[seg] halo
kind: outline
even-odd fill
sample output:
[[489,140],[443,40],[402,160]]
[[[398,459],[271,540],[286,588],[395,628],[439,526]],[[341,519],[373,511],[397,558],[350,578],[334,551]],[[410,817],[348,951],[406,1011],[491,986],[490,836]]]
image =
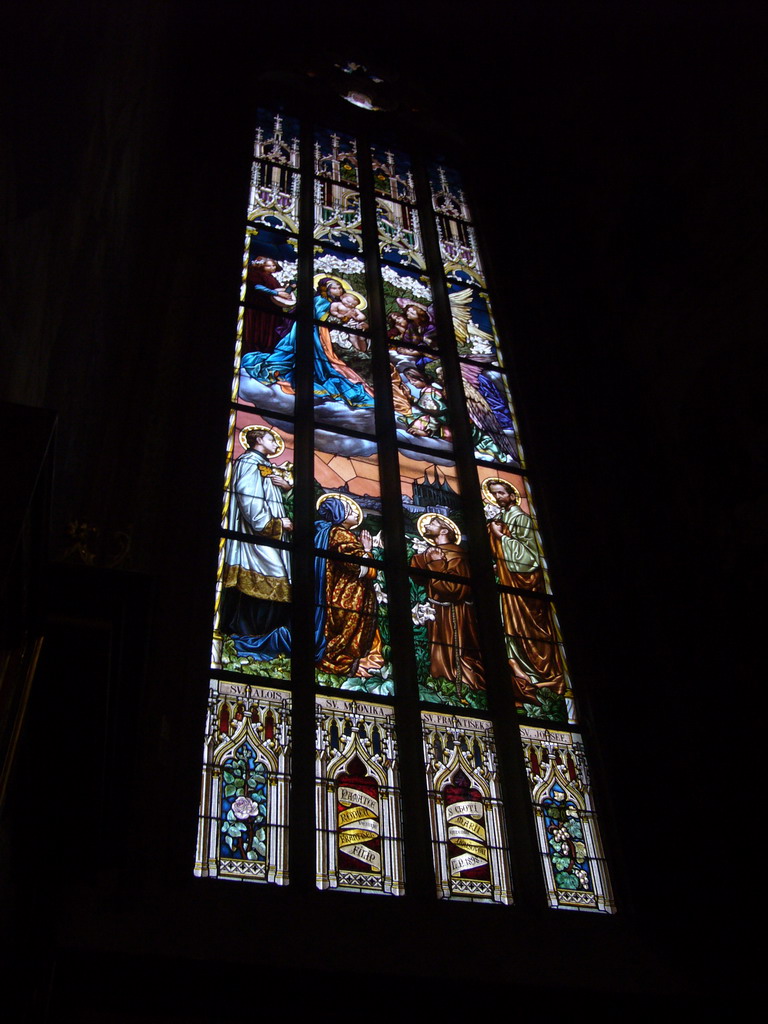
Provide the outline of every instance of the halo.
[[337,275],[326,273],[320,273],[313,276],[313,287],[316,292],[318,285],[321,280],[326,279],[332,280],[341,285],[345,293],[357,297],[359,304],[358,309],[362,311],[367,307],[367,300],[362,294],[354,290],[347,281]]
[[316,509],[319,510],[322,504],[327,500],[331,498],[337,498],[346,504],[349,508],[357,514],[357,521],[352,527],[353,530],[360,525],[363,519],[363,512],[359,504],[348,495],[342,494],[338,492],[329,492],[320,496],[316,503]]
[[488,477],[482,482],[481,489],[482,494],[485,500],[489,503],[500,507],[497,500],[490,492],[490,485],[498,483],[502,485],[506,488],[510,488],[514,493],[514,504],[519,505],[521,501],[521,496],[519,491],[510,481],[497,477]]
[[436,519],[451,529],[456,537],[456,543],[459,543],[461,539],[461,531],[455,522],[445,515],[438,513],[424,513],[417,518],[416,528],[420,536],[429,543],[434,544],[435,542],[433,538],[427,537],[423,531],[423,528],[426,522]]
[[239,441],[244,450],[248,451],[249,447],[246,441],[246,435],[248,431],[255,430],[262,431],[271,434],[275,440],[277,445],[277,449],[274,454],[268,455],[268,458],[273,459],[279,456],[285,450],[285,442],[281,435],[275,430],[269,427],[256,424],[252,424],[243,428],[239,433]]

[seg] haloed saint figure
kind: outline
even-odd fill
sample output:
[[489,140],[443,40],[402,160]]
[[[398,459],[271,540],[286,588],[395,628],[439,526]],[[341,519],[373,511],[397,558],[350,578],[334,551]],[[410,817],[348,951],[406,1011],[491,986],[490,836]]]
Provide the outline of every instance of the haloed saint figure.
[[457,524],[445,515],[426,513],[417,521],[417,530],[427,545],[424,551],[415,553],[411,560],[412,568],[445,574],[427,577],[424,585],[428,612],[424,615],[430,647],[430,674],[434,682],[441,680],[451,688],[451,696],[460,703],[467,703],[464,694],[465,690],[476,692],[486,689],[475,616],[468,579],[469,574],[465,551],[460,545],[461,534]]
[[315,658],[318,671],[342,679],[353,677],[363,680],[379,676],[385,663],[378,621],[378,605],[376,589],[377,569],[351,559],[373,558],[373,536],[365,528],[356,533],[362,522],[363,514],[359,505],[348,496],[329,492],[318,500],[315,528],[315,585],[316,591]]
[[293,488],[290,464],[276,467],[270,462],[284,450],[284,441],[278,432],[268,427],[255,426],[244,429],[239,436],[245,451],[234,463],[229,505],[228,529],[239,536],[227,539],[221,610],[221,630],[231,637],[238,655],[264,661],[290,652],[289,614],[291,594],[291,571],[289,550],[275,543],[286,539],[294,528],[285,508],[283,496]]
[[[343,279],[325,275],[317,275],[315,281],[314,316],[318,324],[313,329],[314,394],[316,403],[339,403],[347,409],[373,409],[372,389],[334,350],[327,322],[343,323],[365,330],[368,326],[362,311],[363,299]],[[248,353],[243,357],[241,367],[243,375],[264,386],[293,396],[295,389],[295,368],[298,327],[295,322],[277,343],[260,351]]]
[[549,604],[545,598],[533,596],[537,592],[543,594],[545,587],[540,554],[532,519],[520,506],[521,496],[516,487],[507,480],[491,477],[482,483],[488,518],[488,530],[499,583],[518,592],[502,591],[500,597],[508,659],[518,703],[540,704],[539,690],[546,689],[560,697],[566,692],[567,684]]

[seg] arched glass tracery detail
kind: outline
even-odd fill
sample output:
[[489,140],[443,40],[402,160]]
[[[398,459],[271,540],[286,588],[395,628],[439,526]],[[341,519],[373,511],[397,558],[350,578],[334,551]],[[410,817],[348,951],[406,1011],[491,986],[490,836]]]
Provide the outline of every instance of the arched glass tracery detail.
[[[526,842],[520,815],[534,813],[547,902],[555,908],[611,910],[612,900],[594,814],[576,708],[533,497],[534,468],[526,462],[471,210],[457,172],[441,164],[427,164],[395,146],[264,112],[257,131],[247,217],[225,480],[197,873],[285,882],[287,861],[263,852],[262,828],[287,828],[287,750],[272,764],[292,698],[315,690],[317,887],[401,895],[406,886],[397,731],[403,715],[422,716],[424,780],[407,779],[408,787],[427,785],[423,821],[431,830],[436,892],[440,898],[512,903],[508,842]],[[524,808],[503,791],[498,759],[523,758],[532,802]],[[499,708],[515,708],[524,726],[519,750],[495,747]],[[293,595],[311,576],[312,600],[296,603]],[[278,776],[283,780],[278,804],[262,796]],[[297,470],[300,453],[312,447],[312,466]],[[242,688],[242,714],[229,698],[232,686]],[[239,745],[229,741],[247,719],[249,731]]]
[[424,712],[422,716],[425,765],[433,846],[433,859],[438,895],[442,897],[508,903],[512,901],[512,888],[507,859],[504,817],[496,764],[496,756],[491,723],[482,720]]
[[201,813],[195,873],[204,876],[285,884],[287,880],[287,820],[290,768],[290,693],[214,679],[211,684],[202,786],[201,807],[210,813]]
[[[316,822],[318,841],[317,887],[397,894],[404,893],[404,877],[398,760],[393,708],[332,697],[317,697]],[[345,729],[340,737],[336,718],[345,714]]]

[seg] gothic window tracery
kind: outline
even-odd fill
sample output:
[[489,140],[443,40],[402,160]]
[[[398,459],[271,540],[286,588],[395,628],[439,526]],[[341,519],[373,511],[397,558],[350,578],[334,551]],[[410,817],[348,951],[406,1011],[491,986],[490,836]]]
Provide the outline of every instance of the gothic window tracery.
[[[525,459],[469,202],[457,172],[383,143],[262,111],[257,129],[247,219],[226,467],[197,866],[197,874],[286,884],[291,710],[313,689],[316,721],[316,883],[319,888],[394,895],[405,893],[408,840],[401,816],[401,785],[423,790],[423,825],[430,830],[437,897],[510,905],[514,900],[508,843],[527,842],[522,815],[533,815],[540,852],[542,897],[552,908],[609,911],[613,908],[576,709],[533,497],[534,470]],[[424,777],[401,779],[398,743],[403,717],[416,715],[422,730]],[[514,758],[523,763],[531,791],[506,792],[498,765]],[[518,713],[522,730],[518,747],[496,748],[498,716]]]

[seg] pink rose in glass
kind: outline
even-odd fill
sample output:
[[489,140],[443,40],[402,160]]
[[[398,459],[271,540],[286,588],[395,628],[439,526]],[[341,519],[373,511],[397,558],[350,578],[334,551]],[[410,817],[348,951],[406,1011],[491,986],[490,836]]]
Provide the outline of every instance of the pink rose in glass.
[[253,802],[250,798],[244,796],[240,796],[232,803],[232,811],[236,818],[240,820],[244,820],[254,815],[256,811]]

